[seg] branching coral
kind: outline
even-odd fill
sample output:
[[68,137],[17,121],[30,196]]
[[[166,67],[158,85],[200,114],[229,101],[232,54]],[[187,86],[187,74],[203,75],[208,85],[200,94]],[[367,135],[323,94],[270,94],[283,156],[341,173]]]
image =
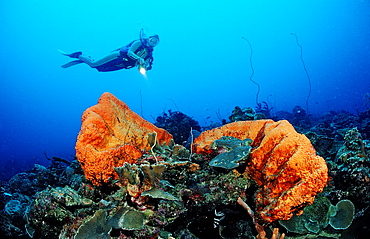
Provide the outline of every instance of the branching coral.
[[[252,218],[255,225],[256,230],[258,234],[256,237],[258,239],[269,239],[266,237],[266,233],[263,226],[258,223],[255,219],[255,215],[251,208],[239,197],[237,201],[237,203],[243,207],[248,213]],[[273,231],[273,233],[271,239],[275,239],[280,238],[278,239],[284,239],[286,234],[282,233],[279,238],[279,230],[278,228],[274,228]]]

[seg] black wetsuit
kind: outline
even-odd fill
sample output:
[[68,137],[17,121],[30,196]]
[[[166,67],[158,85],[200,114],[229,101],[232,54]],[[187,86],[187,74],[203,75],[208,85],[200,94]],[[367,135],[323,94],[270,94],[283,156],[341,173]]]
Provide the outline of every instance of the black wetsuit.
[[[95,67],[99,72],[105,72],[114,71],[122,69],[128,69],[136,66],[136,60],[128,56],[128,51],[131,46],[136,40],[121,48],[116,49],[120,51],[120,55],[118,58],[108,62],[102,65]],[[149,60],[149,65],[147,69],[148,70],[152,69],[153,55],[152,57],[153,48],[148,47],[142,44],[141,45],[134,53],[136,53],[135,54],[145,48],[148,53],[146,57],[144,58],[145,62],[148,58]]]

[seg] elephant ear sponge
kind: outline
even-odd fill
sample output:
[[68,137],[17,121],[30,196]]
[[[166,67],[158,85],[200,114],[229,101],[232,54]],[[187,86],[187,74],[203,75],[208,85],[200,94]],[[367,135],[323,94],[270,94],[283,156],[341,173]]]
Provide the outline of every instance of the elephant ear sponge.
[[268,224],[278,220],[287,220],[291,218],[294,212],[299,215],[304,207],[313,203],[316,194],[322,191],[328,180],[328,169],[325,160],[317,155],[315,150],[307,137],[296,132],[293,126],[286,120],[275,122],[271,120],[259,120],[257,121],[242,121],[231,123],[221,127],[208,131],[203,132],[194,142],[195,151],[201,153],[211,153],[209,142],[217,139],[222,136],[232,136],[243,140],[246,138],[251,138],[253,148],[250,155],[250,160],[246,169],[245,173],[255,180],[259,187],[255,195],[256,211],[255,216],[260,224]]
[[162,144],[169,144],[173,136],[163,129],[159,128],[142,118],[130,109],[125,103],[109,93],[105,93],[98,99],[98,104],[86,109],[82,116],[82,125],[76,143],[76,156],[81,165],[87,179],[97,186],[107,182],[111,179],[117,179],[118,177],[113,167],[121,167],[125,162],[132,163],[136,163],[137,159],[141,157],[143,150],[150,150],[150,146],[148,142],[148,134],[156,132],[157,143]]

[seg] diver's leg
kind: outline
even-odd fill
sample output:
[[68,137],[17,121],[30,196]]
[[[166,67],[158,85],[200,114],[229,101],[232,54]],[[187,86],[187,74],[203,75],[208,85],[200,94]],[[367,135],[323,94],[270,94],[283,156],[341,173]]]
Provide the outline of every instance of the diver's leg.
[[85,63],[89,65],[89,66],[94,68],[102,65],[108,62],[116,59],[120,56],[120,52],[119,51],[116,51],[112,52],[108,55],[98,60],[94,60],[89,57],[82,55],[79,56],[78,59],[83,61]]
[[84,62],[81,60],[75,60],[70,62],[69,62],[61,66],[63,68],[68,68],[75,65],[82,63]]

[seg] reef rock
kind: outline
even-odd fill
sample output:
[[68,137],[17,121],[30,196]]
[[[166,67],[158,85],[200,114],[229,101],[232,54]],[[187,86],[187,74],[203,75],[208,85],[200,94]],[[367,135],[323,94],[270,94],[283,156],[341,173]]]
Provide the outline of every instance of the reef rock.
[[155,132],[157,144],[169,144],[173,136],[166,131],[157,127],[144,119],[130,109],[125,103],[109,93],[105,93],[99,98],[98,104],[86,109],[82,116],[82,125],[77,139],[76,148],[76,156],[80,163],[84,171],[86,178],[96,185],[100,185],[109,181],[109,179],[117,179],[117,175],[113,167],[121,167],[125,162],[134,163],[142,156],[142,150],[150,150],[151,146],[148,142],[148,134]]
[[231,123],[215,129],[203,132],[194,142],[194,151],[198,153],[213,153],[211,146],[212,142],[224,136],[231,136],[243,140],[247,138],[251,139],[252,150],[250,154],[250,160],[246,169],[245,173],[255,180],[259,187],[256,193],[255,199],[256,205],[256,219],[262,224],[267,224],[277,220],[287,220],[291,218],[294,212],[300,214],[305,206],[313,203],[316,194],[322,191],[328,180],[328,169],[325,160],[317,155],[311,143],[307,137],[296,132],[293,126],[286,120],[275,122],[271,120],[259,120],[255,121],[242,121]]

